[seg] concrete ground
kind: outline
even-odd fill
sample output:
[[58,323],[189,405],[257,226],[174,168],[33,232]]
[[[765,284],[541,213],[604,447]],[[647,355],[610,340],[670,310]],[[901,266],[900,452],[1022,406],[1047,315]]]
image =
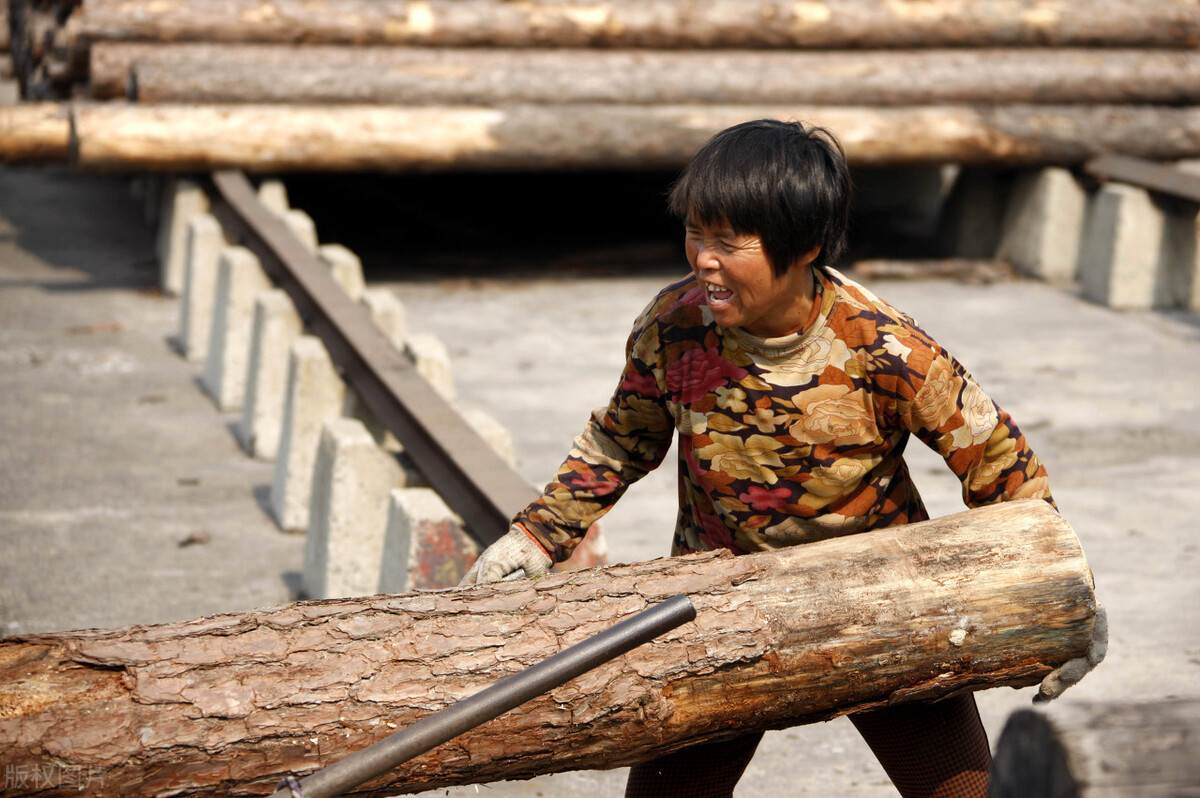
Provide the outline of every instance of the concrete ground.
[[[152,237],[124,179],[74,176],[62,169],[0,169],[0,635],[169,621],[287,602],[296,588],[304,541],[278,532],[263,508],[273,466],[246,458],[231,432],[237,415],[219,413],[198,384],[201,366],[184,362],[170,343],[178,328],[178,301],[158,294]],[[1111,619],[1112,641],[1107,661],[1061,701],[1200,697],[1200,583],[1195,576],[1200,554],[1200,318],[1159,313],[1118,313],[1081,301],[1070,288],[1023,281],[979,287],[942,282],[879,282],[871,287],[908,312],[963,361],[996,400],[1014,415],[1049,468],[1056,499],[1082,539]],[[571,269],[534,276],[491,271],[439,281],[386,276],[408,309],[411,328],[436,333],[450,347],[460,398],[489,407],[514,433],[520,472],[535,485],[550,477],[591,408],[606,401],[621,365],[627,327],[658,286],[684,269],[678,257],[667,255],[640,275]],[[892,796],[896,794],[846,719],[768,734],[737,794]],[[665,555],[673,522],[673,467],[665,467],[635,486],[604,522],[612,563]],[[434,791],[428,795],[620,796],[624,773],[617,771],[562,774],[524,782]],[[920,486],[935,516],[961,509],[957,485],[938,458],[914,443],[911,459]],[[1010,712],[1029,705],[1032,688],[981,692],[978,698],[993,744]]]

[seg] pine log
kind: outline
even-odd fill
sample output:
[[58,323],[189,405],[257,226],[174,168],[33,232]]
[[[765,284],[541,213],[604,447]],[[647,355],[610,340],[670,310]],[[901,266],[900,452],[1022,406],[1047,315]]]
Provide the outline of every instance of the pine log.
[[41,103],[0,106],[0,163],[40,163],[63,162],[69,160],[70,122],[67,106],[56,103]]
[[1055,703],[1043,711],[1023,710],[1011,715],[998,741],[992,773],[990,798],[1055,798],[1068,795],[1077,798],[1122,798],[1133,795],[1143,798],[1176,798],[1200,795],[1200,699],[1193,697],[1141,702]]
[[[487,105],[577,103],[651,104],[799,104],[902,105],[1042,103],[1193,104],[1200,101],[1200,50],[1041,50],[1034,59],[1023,49],[958,49],[856,52],[574,50],[570,49],[425,48],[262,45],[228,46],[217,54],[212,46],[108,44],[92,48],[92,97],[128,96],[133,101],[153,103],[373,103],[423,105]],[[95,51],[134,48],[123,71],[105,76],[96,66],[118,66],[121,59]]]
[[327,0],[206,0],[202,4],[177,0],[90,0],[67,23],[65,36],[68,46],[105,40],[392,44],[448,46],[532,46],[866,48],[960,46],[1101,46],[1188,47],[1200,44],[1200,10],[1192,0],[1090,0],[1086,3],[1047,2],[1043,0],[922,0],[913,3],[890,0],[691,0],[602,0],[585,3],[569,0]]
[[[67,18],[73,0],[62,0],[50,40],[23,72],[40,76],[29,84],[31,96],[72,96],[71,84],[87,81],[88,47],[99,41],[125,41],[450,46],[695,48],[912,48],[916,47],[1079,46],[1191,48],[1200,44],[1200,8],[1190,0],[1092,0],[1087,3],[1051,3],[1044,0],[923,0],[914,3],[891,0],[693,0],[600,0],[591,4],[563,0],[325,0],[206,0],[202,4],[176,0],[92,0]],[[50,0],[14,0],[22,4]]]
[[851,163],[873,166],[944,163],[1003,165],[1046,163],[1073,164],[1110,150],[1152,159],[1180,159],[1200,156],[1200,107],[1122,106],[934,106],[891,108],[812,106],[726,106],[530,105],[492,108],[442,107],[270,105],[129,105],[110,103],[75,106],[71,154],[80,169],[95,171],[200,171],[223,168],[269,171],[371,170],[392,171],[679,168],[716,132],[735,123],[762,117],[796,119],[827,126],[841,139]]
[[537,580],[435,592],[311,602],[168,625],[23,636],[0,641],[0,767],[53,780],[64,795],[86,774],[96,795],[242,795],[269,792],[284,773],[304,774],[328,764],[672,595],[686,593],[697,608],[697,619],[400,767],[363,789],[375,796],[578,769],[614,768],[743,731],[786,727],[895,703],[929,700],[991,686],[1029,686],[1088,647],[1096,610],[1091,575],[1071,526],[1044,502],[1029,500],[982,508],[937,520],[736,558],[723,552],[555,574]]

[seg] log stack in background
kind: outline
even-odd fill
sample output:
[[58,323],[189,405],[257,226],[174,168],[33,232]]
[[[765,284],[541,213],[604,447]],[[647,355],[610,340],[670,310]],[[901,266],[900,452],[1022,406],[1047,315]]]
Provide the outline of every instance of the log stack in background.
[[1200,155],[1200,5],[1190,0],[1096,0],[1081,4],[1042,0],[809,0],[602,0],[598,2],[473,0],[97,0],[10,0],[14,65],[27,100],[73,100],[71,157],[85,169],[188,170],[233,166],[254,170],[676,168],[712,133],[729,124],[762,115],[827,124],[841,136],[852,162],[871,165],[1075,163],[1107,150],[1169,160]]

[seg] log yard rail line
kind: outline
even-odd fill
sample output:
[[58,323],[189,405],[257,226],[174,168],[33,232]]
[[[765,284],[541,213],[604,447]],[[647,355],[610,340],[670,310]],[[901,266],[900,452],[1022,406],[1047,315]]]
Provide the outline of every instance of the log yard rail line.
[[506,532],[510,517],[537,496],[535,492],[440,396],[370,320],[366,311],[347,296],[315,254],[306,249],[279,218],[262,205],[247,177],[238,171],[223,171],[210,176],[214,214],[240,245],[254,252],[271,278],[288,293],[311,332],[323,341],[338,369],[387,430],[396,436],[446,503],[461,516],[468,531],[485,546]]

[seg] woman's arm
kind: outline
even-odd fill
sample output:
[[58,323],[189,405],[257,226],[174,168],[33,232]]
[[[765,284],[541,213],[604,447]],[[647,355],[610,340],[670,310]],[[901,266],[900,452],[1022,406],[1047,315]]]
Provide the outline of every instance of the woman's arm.
[[607,407],[595,410],[583,431],[576,437],[568,455],[540,497],[514,518],[542,544],[556,562],[566,559],[590,526],[612,507],[629,486],[658,466],[670,448],[674,425],[653,367],[640,357],[641,348],[631,335],[626,364],[619,384]]
[[1054,505],[1045,468],[1009,414],[996,405],[960,363],[938,345],[917,332],[906,343],[911,344],[906,378],[897,382],[900,387],[897,405],[902,423],[925,443],[940,454],[963,486],[963,499],[968,508],[1020,498],[1041,498]]

